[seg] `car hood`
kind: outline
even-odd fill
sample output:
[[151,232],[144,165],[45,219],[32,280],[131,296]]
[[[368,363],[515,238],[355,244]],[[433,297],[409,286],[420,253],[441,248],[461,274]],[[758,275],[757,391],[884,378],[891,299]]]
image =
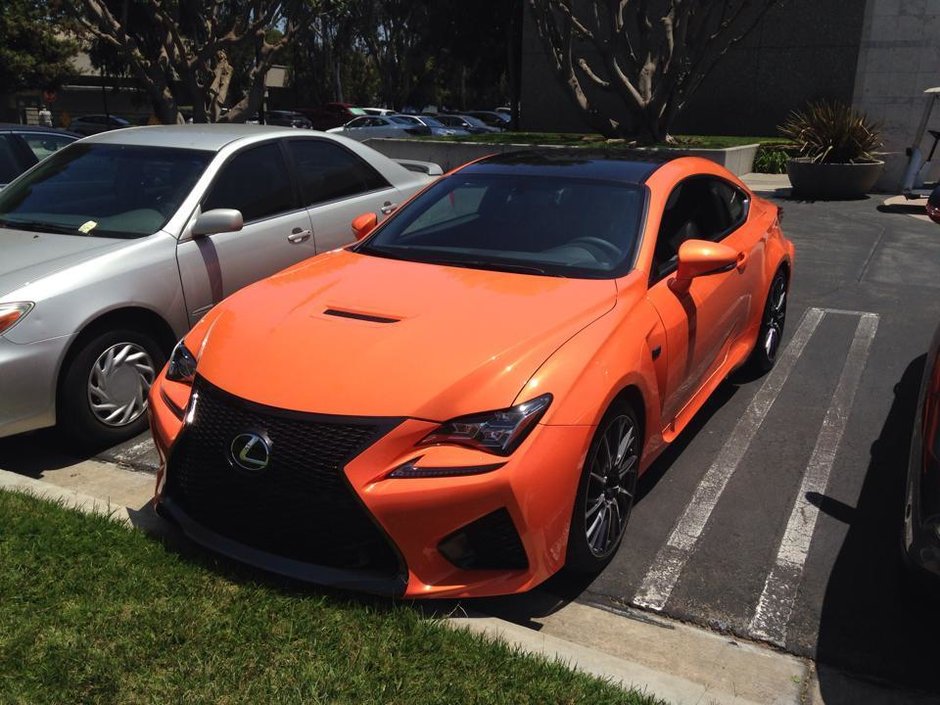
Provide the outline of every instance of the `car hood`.
[[441,421],[458,415],[509,407],[539,366],[569,338],[614,307],[617,287],[612,280],[580,280],[480,270],[392,260],[341,250],[318,256],[239,292],[218,307],[197,354],[200,374],[215,385],[242,398],[284,409],[340,415],[410,417]]
[[54,273],[128,244],[129,240],[30,232],[0,227],[0,298],[26,285]]

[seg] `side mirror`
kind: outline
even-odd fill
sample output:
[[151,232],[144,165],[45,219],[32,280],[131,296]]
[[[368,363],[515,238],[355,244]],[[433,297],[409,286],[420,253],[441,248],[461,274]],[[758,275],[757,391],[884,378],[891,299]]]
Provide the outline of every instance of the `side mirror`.
[[933,190],[928,199],[926,206],[926,211],[931,220],[936,223],[940,223],[940,186],[939,186]]
[[689,288],[693,278],[728,271],[738,265],[739,253],[729,246],[705,240],[687,240],[680,247],[678,254],[678,264],[676,278],[670,282],[670,288],[677,293],[685,293]]
[[352,230],[356,240],[361,240],[370,233],[373,228],[377,225],[378,221],[376,213],[364,213],[355,218],[352,222]]
[[199,215],[190,230],[193,237],[203,236],[218,233],[240,231],[243,226],[243,216],[239,210],[219,208],[210,210]]

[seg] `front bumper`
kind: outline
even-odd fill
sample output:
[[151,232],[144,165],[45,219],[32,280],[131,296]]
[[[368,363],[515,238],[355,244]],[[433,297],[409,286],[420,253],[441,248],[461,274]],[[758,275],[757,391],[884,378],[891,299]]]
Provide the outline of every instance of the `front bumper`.
[[[184,422],[187,389],[161,377],[150,392],[151,427],[161,458],[156,502],[192,538],[207,547],[259,567],[317,583],[407,597],[479,597],[528,591],[555,573],[564,565],[571,513],[580,473],[594,428],[583,426],[537,426],[512,457],[502,458],[465,448],[447,446],[415,447],[437,424],[405,418],[340,468],[344,481],[362,508],[377,525],[400,561],[397,575],[377,575],[296,561],[269,550],[263,551],[203,526],[174,502],[172,474],[174,469],[173,453],[186,450]],[[441,542],[486,517],[507,514],[524,551],[526,568],[468,569],[458,567],[439,550]],[[390,471],[418,457],[422,467],[473,467],[506,461],[499,469],[476,475],[429,478],[388,479]],[[332,541],[335,537],[326,534],[306,537],[310,541]],[[234,436],[245,428],[225,429]]]
[[55,401],[58,364],[68,344],[68,336],[56,338],[29,344],[16,344],[0,335],[0,438],[40,428],[55,425]]
[[940,513],[940,498],[935,490],[940,479],[940,469],[933,460],[925,455],[923,426],[924,390],[922,390],[912,436],[906,488],[906,501],[904,521],[904,549],[907,560],[916,567],[940,577],[940,539],[931,520],[936,520]]

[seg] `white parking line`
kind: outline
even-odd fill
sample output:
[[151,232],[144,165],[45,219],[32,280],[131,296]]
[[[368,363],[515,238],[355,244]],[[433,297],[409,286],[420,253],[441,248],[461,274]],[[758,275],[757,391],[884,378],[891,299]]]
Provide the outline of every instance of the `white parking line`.
[[634,605],[658,611],[662,610],[677,582],[681,573],[726,485],[739,464],[799,358],[824,315],[824,310],[810,307],[806,312],[793,337],[751,402],[700,483],[682,515],[674,527],[668,540],[659,551],[633,600]]
[[154,448],[153,441],[149,438],[135,444],[128,448],[114,455],[114,460],[119,463],[126,463],[137,458],[142,456]]
[[870,313],[861,313],[855,335],[831,402],[826,414],[784,534],[781,540],[775,564],[767,579],[757,607],[749,626],[749,634],[784,647],[789,622],[820,509],[807,500],[808,493],[825,494],[835,458],[878,325],[878,315]]

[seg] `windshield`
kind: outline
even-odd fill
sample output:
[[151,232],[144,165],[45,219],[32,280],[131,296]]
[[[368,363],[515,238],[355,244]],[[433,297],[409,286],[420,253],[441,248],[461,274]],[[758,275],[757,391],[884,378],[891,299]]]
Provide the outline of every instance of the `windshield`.
[[432,117],[422,117],[420,120],[423,124],[429,127],[445,127],[442,123],[436,119]]
[[356,107],[351,107],[348,109],[350,114],[357,115],[367,115],[366,111],[364,109]]
[[376,233],[354,249],[360,253],[421,262],[545,275],[585,278],[608,278],[626,273],[632,266],[645,200],[642,187],[618,182],[528,174],[512,175],[458,173],[437,182],[379,228]]
[[213,151],[105,144],[87,144],[79,142],[50,156],[31,172],[0,192],[0,226],[25,230],[87,236],[133,238],[149,235],[161,229],[176,211],[214,156]]

